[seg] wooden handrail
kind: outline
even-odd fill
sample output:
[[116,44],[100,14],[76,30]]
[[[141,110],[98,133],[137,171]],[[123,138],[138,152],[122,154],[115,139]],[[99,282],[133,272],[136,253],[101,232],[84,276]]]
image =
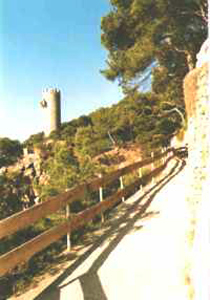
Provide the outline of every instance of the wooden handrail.
[[83,183],[78,186],[73,188],[66,192],[54,197],[50,197],[42,203],[36,205],[13,215],[0,221],[0,239],[4,237],[12,234],[23,228],[24,228],[32,224],[42,218],[57,211],[63,207],[68,203],[71,203],[77,199],[84,196],[85,192],[90,190],[93,191],[97,190],[98,188],[111,182],[123,175],[145,166],[160,159],[170,152],[174,152],[174,148],[170,148],[165,152],[156,156],[153,158],[148,158],[142,161],[137,162],[108,174],[100,178],[93,179],[92,181]]
[[[138,162],[126,167],[108,174],[101,178],[95,179],[87,184],[87,182],[60,195],[49,199],[45,202],[20,213],[14,215],[0,222],[0,233],[3,229],[3,235],[1,232],[1,236],[6,236],[28,225],[42,217],[48,214],[56,211],[68,203],[73,201],[77,198],[83,196],[87,188],[91,190],[95,190],[103,184],[106,184],[111,181],[138,168],[145,166],[163,157],[170,152],[172,152],[174,156],[170,156],[165,162],[165,163],[148,174],[136,180],[131,184],[103,201],[77,214],[70,220],[64,222],[41,234],[27,242],[3,255],[0,258],[0,276],[2,276],[9,272],[18,265],[28,261],[33,255],[39,252],[68,233],[84,225],[88,221],[93,219],[96,215],[101,213],[114,206],[123,197],[125,197],[137,187],[139,187],[145,181],[147,181],[156,176],[166,167],[168,163],[175,155],[174,149],[168,149],[166,152],[151,159],[150,158],[143,161]],[[36,215],[40,212],[41,217]],[[35,217],[32,215],[35,211]],[[22,224],[24,220],[26,223]]]
[[39,252],[68,233],[70,231],[77,229],[82,226],[89,221],[93,219],[96,215],[109,209],[115,205],[121,198],[126,196],[142,183],[142,181],[146,181],[152,178],[157,175],[165,168],[168,163],[174,156],[167,159],[164,165],[161,166],[143,177],[136,180],[131,184],[124,189],[117,192],[113,195],[109,197],[104,201],[84,210],[76,215],[72,220],[63,222],[63,223],[50,229],[36,237],[16,248],[5,254],[0,257],[0,277],[7,273],[11,271],[14,267],[28,261],[33,255]]

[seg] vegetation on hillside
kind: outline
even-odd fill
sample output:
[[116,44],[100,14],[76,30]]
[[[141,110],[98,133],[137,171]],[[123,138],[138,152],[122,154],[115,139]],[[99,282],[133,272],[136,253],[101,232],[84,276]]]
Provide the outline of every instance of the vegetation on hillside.
[[12,140],[6,137],[4,138],[0,138],[0,168],[9,166],[9,165],[13,164],[21,157],[22,153],[22,147],[21,143],[17,140]]
[[[69,122],[63,123],[59,131],[51,133],[49,138],[53,141],[65,141],[68,146],[71,147],[78,159],[84,157],[89,157],[91,158],[101,153],[110,149],[114,146],[121,145],[127,142],[137,142],[146,149],[150,149],[168,143],[171,136],[178,127],[181,126],[181,119],[177,114],[162,117],[162,109],[159,104],[159,98],[156,94],[150,93],[141,93],[135,90],[118,103],[110,107],[98,109],[87,116],[82,116]],[[45,140],[43,138],[37,142],[34,135],[24,142],[26,146],[31,144],[38,145]],[[165,106],[166,110],[168,107],[166,104]]]
[[125,96],[125,98],[117,104],[107,108],[101,108],[93,112],[87,116],[82,116],[69,122],[63,123],[59,131],[52,132],[49,138],[44,138],[42,133],[31,136],[23,145],[30,147],[40,148],[43,157],[42,161],[42,170],[46,174],[47,184],[43,185],[38,183],[36,187],[43,198],[49,195],[55,195],[71,187],[85,179],[96,176],[96,174],[106,172],[106,167],[95,160],[93,158],[104,153],[114,148],[123,146],[127,143],[135,143],[141,148],[145,156],[153,150],[168,145],[171,137],[177,129],[181,127],[182,121],[178,114],[172,114],[162,117],[162,111],[159,104],[159,98],[153,93],[142,94],[136,90],[130,95]]

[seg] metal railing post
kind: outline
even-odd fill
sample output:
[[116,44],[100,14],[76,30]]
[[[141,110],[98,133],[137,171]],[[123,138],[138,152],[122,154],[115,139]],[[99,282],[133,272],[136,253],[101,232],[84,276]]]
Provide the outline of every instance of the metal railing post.
[[[167,154],[167,158],[170,158],[171,152],[168,152]],[[169,147],[167,147],[167,150],[169,150]]]
[[[165,164],[165,156],[163,156],[162,159],[162,163]],[[162,148],[161,151],[162,155],[164,152],[164,148]]]
[[[142,168],[139,168],[139,177],[141,180],[142,176]],[[141,183],[139,187],[140,191],[144,190],[143,189],[143,185]]]
[[[151,171],[154,171],[154,162],[152,162],[151,167]],[[151,158],[154,159],[154,152],[151,152]],[[152,177],[152,184],[156,183],[155,182],[154,177]]]
[[[119,180],[120,178],[120,187],[122,191],[124,189],[123,176],[120,176]],[[122,202],[126,201],[125,200],[125,197],[122,197]]]
[[[71,249],[71,235],[70,230],[67,234],[66,238],[67,240],[67,251],[70,251]],[[66,219],[69,220],[70,220],[70,204],[67,204],[66,207]]]
[[[103,200],[103,190],[102,186],[100,187],[99,188],[99,201],[102,202]],[[104,215],[105,214],[101,213],[101,222],[104,223]],[[102,178],[102,174],[99,174],[99,178]]]

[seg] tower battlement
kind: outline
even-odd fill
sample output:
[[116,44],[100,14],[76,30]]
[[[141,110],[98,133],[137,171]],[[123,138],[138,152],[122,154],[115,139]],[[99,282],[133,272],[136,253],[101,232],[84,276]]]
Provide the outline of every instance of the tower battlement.
[[60,89],[56,88],[45,88],[44,90],[43,88],[42,94],[45,95],[50,93],[51,94],[58,94],[56,93],[60,94],[61,93]]

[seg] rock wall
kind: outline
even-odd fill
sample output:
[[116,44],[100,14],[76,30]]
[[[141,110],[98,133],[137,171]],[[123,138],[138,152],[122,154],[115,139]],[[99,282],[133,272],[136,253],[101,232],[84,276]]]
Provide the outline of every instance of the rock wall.
[[200,300],[205,300],[210,299],[210,96],[210,76],[209,78],[210,55],[207,55],[210,50],[209,46],[209,40],[207,40],[202,47],[198,57],[197,67],[188,74],[184,81],[184,87],[185,101],[188,121],[187,136],[187,140],[189,153],[188,162],[188,182],[186,183],[188,190],[188,194],[187,199],[189,206],[191,218],[188,232],[189,254],[188,268],[191,288],[189,296],[189,299]]
[[184,85],[185,101],[187,113],[188,123],[187,136],[187,140],[189,152],[188,165],[189,169],[190,189],[190,201],[194,203],[199,203],[202,198],[203,185],[208,177],[208,172],[207,167],[210,157],[210,101],[208,93],[208,72],[208,63],[204,63],[201,67],[196,68],[187,75],[184,81]]

